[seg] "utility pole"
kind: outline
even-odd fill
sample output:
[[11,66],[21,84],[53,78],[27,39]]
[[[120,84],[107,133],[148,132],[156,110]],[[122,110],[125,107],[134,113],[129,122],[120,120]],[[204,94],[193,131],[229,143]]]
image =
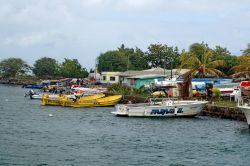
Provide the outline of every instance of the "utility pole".
[[129,68],[129,55],[128,53],[127,64],[127,72]]
[[171,67],[171,74],[170,78],[172,79],[172,59],[170,63]]
[[166,73],[166,71],[165,73],[166,63],[166,59],[164,57],[164,77]]
[[95,66],[94,77],[96,81],[97,68],[97,57],[95,60]]

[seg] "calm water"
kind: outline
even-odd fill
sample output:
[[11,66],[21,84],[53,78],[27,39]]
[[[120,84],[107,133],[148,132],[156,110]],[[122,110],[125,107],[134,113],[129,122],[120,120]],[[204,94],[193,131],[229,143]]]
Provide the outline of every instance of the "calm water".
[[[135,118],[115,117],[110,113],[115,108],[98,108],[78,109],[59,107],[40,106],[40,102],[23,97],[25,90],[19,87],[13,87],[0,85],[0,165],[73,165],[84,165],[88,166],[95,165],[110,165],[114,166],[125,165],[215,165],[250,165],[250,134],[246,122],[242,122],[205,117],[191,118],[173,118],[167,119],[151,118]],[[48,114],[53,114],[52,118]]]

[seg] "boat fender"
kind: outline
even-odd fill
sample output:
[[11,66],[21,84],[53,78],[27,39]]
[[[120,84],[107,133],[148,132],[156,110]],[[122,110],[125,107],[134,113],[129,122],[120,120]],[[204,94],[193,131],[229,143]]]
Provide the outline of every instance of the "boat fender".
[[177,114],[178,109],[175,105],[174,112],[175,117]]

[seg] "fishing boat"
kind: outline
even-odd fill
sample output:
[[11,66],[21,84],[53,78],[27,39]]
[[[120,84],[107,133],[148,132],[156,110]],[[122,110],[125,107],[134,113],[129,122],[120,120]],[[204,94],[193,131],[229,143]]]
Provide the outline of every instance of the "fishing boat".
[[73,105],[73,104],[80,103],[88,101],[92,101],[105,96],[104,94],[101,94],[89,96],[80,97],[75,95],[55,95],[57,94],[52,95],[48,94],[44,94],[42,97],[42,105],[58,106],[62,106],[69,107]]
[[239,105],[239,102],[237,107],[244,113],[244,114],[247,120],[247,123],[250,130],[250,103],[242,105]]
[[33,83],[35,84],[25,84],[21,87],[25,88],[36,89],[41,89],[46,85],[38,83]]
[[78,87],[72,87],[71,90],[72,88],[73,92],[78,93],[87,94],[91,95],[103,93],[107,92],[107,88],[92,88]]
[[77,108],[92,107],[96,107],[113,106],[115,105],[121,100],[122,96],[123,95],[112,95],[114,96],[110,96],[97,99],[93,100],[89,100],[78,102],[72,103],[71,106]]
[[250,97],[250,81],[244,81],[240,82],[239,86],[240,86],[242,93],[244,96]]
[[204,107],[208,102],[207,101],[189,100],[182,100],[184,101],[176,100],[172,100],[168,98],[149,98],[149,102],[148,103],[128,104],[117,104],[115,107],[115,111],[113,112],[112,113],[118,116],[126,116],[147,117],[177,117],[181,116],[186,117],[184,116],[190,117],[198,115]]
[[105,96],[104,94],[95,94],[97,95],[84,96],[79,98],[75,98],[72,96],[67,96],[65,95],[61,100],[61,105],[65,107],[71,107],[72,105],[76,105],[76,103],[79,104],[84,102],[86,103],[87,101],[91,101],[101,98]]
[[46,105],[55,106],[60,106],[61,104],[61,102],[65,95],[51,94],[43,94],[41,100],[41,105],[46,106]]

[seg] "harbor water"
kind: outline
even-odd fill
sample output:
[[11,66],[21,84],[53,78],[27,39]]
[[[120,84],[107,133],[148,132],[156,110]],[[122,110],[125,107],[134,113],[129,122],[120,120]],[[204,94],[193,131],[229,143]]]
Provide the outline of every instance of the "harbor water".
[[32,100],[24,97],[24,93],[28,90],[18,87],[0,85],[0,165],[30,165],[35,166],[54,165],[81,165],[92,166],[110,165],[114,166],[143,165],[169,165],[173,166],[210,165],[226,165],[239,166],[250,165],[250,134],[246,122],[235,121],[201,116],[194,118],[143,118],[117,117],[111,114],[114,109],[113,107],[95,108],[71,108],[63,107],[41,106],[39,100]]

